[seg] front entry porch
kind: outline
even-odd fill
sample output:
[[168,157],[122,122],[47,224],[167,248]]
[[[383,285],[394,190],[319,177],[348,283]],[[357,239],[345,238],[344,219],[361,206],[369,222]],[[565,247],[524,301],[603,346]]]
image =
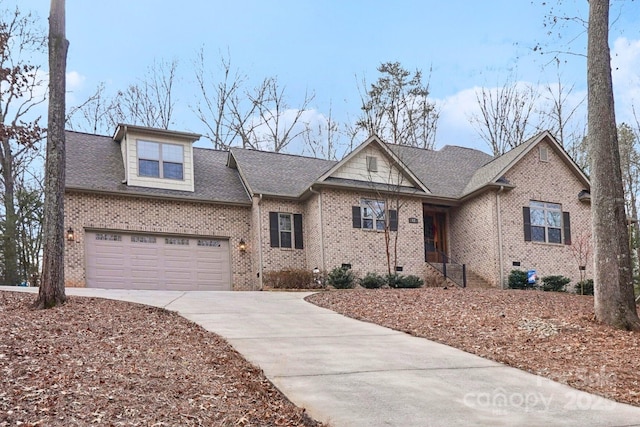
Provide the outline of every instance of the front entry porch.
[[444,257],[448,252],[447,231],[447,212],[442,208],[437,208],[425,204],[423,208],[424,234],[425,262],[433,263],[442,263]]

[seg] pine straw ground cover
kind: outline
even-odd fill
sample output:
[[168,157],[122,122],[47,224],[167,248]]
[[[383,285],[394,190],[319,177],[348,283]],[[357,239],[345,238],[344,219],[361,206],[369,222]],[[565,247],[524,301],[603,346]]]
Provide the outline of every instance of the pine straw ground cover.
[[319,425],[283,396],[264,376],[261,371],[246,361],[222,339],[172,312],[130,303],[90,298],[70,297],[64,306],[48,310],[33,311],[29,307],[35,300],[36,295],[14,292],[0,292],[0,426],[85,426],[89,425],[136,426],[312,426]]
[[567,384],[576,388],[640,407],[640,333],[616,330],[594,322],[593,297],[561,293],[526,290],[488,290],[424,288],[412,290],[355,290],[323,292],[306,297],[308,301],[354,318],[378,324],[416,336],[426,338]]

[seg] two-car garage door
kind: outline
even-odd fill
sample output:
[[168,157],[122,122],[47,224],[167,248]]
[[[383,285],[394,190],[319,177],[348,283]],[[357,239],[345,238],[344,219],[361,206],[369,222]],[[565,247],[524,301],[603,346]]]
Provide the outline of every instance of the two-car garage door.
[[88,287],[127,289],[200,290],[231,290],[230,253],[228,240],[204,237],[182,236],[167,236],[140,234],[131,234],[95,231],[85,233],[86,281]]

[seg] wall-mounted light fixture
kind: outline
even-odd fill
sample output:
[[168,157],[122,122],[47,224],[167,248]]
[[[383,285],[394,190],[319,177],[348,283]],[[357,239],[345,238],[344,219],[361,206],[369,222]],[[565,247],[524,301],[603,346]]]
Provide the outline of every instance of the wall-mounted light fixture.
[[241,239],[239,243],[239,247],[238,247],[241,253],[242,251],[242,253],[246,252],[247,247],[246,246],[246,241],[245,243],[244,239]]
[[74,231],[71,227],[69,227],[66,233],[66,237],[67,241],[72,242],[75,240],[75,236]]

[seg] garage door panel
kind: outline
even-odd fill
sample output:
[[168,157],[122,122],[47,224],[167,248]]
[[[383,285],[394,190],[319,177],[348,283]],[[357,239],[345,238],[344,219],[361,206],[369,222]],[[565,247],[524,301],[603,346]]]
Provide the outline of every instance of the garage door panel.
[[182,237],[169,237],[146,235],[130,235],[113,233],[87,232],[85,248],[87,271],[87,286],[94,287],[136,289],[201,290],[231,290],[230,271],[230,253],[228,241],[206,238]]
[[141,268],[137,267],[131,269],[131,276],[138,279],[143,279],[145,278],[157,280],[160,276],[160,272],[156,269],[152,268]]

